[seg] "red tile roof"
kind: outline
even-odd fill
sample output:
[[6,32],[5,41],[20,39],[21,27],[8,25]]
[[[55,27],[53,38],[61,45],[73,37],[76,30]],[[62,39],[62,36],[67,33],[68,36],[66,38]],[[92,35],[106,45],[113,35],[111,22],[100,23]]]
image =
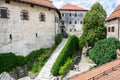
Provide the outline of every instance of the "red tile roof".
[[120,5],[118,5],[118,6],[107,19],[108,20],[115,19],[116,18],[120,18]]
[[82,8],[75,5],[69,3],[69,4],[66,5],[59,9],[60,10],[69,10],[82,11],[87,11],[87,9]]
[[[110,73],[108,71],[109,70],[112,70],[114,66],[114,69],[116,65],[117,67],[115,68],[120,68],[120,59],[116,59],[118,60],[115,60],[100,66],[95,68],[91,70],[78,75],[73,77],[67,80],[90,80],[88,79],[92,80],[94,79],[89,79],[96,76],[97,77],[97,76],[101,76],[101,78],[105,76],[98,75],[102,73],[103,75],[105,70],[107,74],[107,72],[108,72],[109,75]],[[117,74],[112,74],[112,76],[115,76]],[[103,80],[110,80],[107,78],[108,79],[101,79]],[[115,78],[114,80],[117,80]],[[116,78],[118,77],[117,75]],[[114,79],[109,79],[112,80]],[[119,78],[118,80],[120,80]],[[112,71],[110,71],[110,72],[111,72]],[[96,79],[95,78],[95,80],[96,80]],[[98,80],[99,79],[97,79],[97,80]]]
[[19,1],[29,3],[39,5],[51,8],[56,9],[58,9],[52,4],[53,3],[48,0],[17,0]]

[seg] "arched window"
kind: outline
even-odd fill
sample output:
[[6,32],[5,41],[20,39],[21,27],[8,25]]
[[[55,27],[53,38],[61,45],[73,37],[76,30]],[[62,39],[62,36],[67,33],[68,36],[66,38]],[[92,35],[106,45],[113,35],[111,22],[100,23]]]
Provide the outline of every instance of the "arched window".
[[22,10],[21,13],[21,20],[29,20],[29,12],[26,10]]
[[4,7],[0,7],[0,18],[9,19],[10,17],[10,16],[8,8]]
[[40,20],[41,21],[46,21],[46,18],[45,13],[40,13],[40,18],[39,16]]

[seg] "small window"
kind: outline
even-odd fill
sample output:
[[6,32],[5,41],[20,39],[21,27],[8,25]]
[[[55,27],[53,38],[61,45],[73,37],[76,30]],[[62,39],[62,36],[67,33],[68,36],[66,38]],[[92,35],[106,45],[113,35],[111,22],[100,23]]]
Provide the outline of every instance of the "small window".
[[115,30],[113,25],[112,30],[113,33]]
[[75,24],[77,24],[77,21],[75,21]]
[[64,16],[64,13],[62,13],[62,16]]
[[69,20],[69,24],[72,24],[71,20],[70,22]]
[[34,7],[34,5],[32,4],[29,6]]
[[83,17],[83,15],[84,14],[80,13],[80,17]]
[[4,8],[0,8],[0,18],[9,19],[10,18],[9,11],[8,9],[3,7]]
[[46,19],[45,14],[44,13],[40,13],[40,21],[45,21]]
[[81,24],[84,22],[80,21],[80,25]]
[[10,2],[10,0],[5,0],[5,2],[9,4]]
[[72,29],[70,29],[70,32],[72,32]]
[[110,27],[108,27],[108,32],[110,32]]
[[27,10],[22,10],[21,15],[21,19],[24,20],[29,20],[29,14]]
[[77,17],[77,14],[75,14],[75,17]]
[[71,13],[69,15],[71,18]]
[[76,29],[73,30],[76,31]]
[[37,39],[38,35],[36,32],[36,37]]

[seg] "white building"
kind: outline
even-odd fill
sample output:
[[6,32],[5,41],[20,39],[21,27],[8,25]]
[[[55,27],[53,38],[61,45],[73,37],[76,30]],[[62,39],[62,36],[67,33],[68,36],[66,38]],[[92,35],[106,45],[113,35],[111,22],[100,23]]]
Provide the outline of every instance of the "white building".
[[0,53],[5,52],[12,52],[17,54],[15,55],[26,55],[32,51],[37,49],[42,48],[51,47],[54,43],[54,39],[56,34],[60,32],[59,27],[59,16],[60,18],[59,12],[56,8],[52,3],[51,1],[47,0],[0,0]]
[[107,19],[106,21],[107,31],[107,38],[110,37],[114,37],[120,40],[120,4],[112,13]]
[[59,9],[60,11],[63,22],[64,27],[65,25],[66,31],[69,35],[74,34],[78,36],[80,36],[82,33],[82,22],[85,15],[88,10],[85,9],[71,4],[68,4]]

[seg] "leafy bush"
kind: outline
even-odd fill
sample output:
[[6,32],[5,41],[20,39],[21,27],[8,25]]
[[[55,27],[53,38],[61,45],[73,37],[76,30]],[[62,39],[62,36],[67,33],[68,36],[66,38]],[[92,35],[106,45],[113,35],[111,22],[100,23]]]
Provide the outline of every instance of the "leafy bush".
[[[63,66],[66,62],[68,58],[71,58],[72,59],[76,54],[79,48],[78,39],[76,36],[72,35],[68,38],[68,40],[60,53],[60,54],[54,64],[51,70],[51,72],[54,76],[59,75],[59,71],[61,66]],[[65,70],[65,72],[66,72],[66,71]]]
[[[33,73],[36,73],[40,71],[49,58],[56,47],[56,45],[53,46],[53,47],[45,49],[42,49],[35,51],[32,52],[32,55],[34,55],[36,58],[33,59],[31,55],[31,58],[30,59],[35,61],[32,61],[32,63],[29,67],[28,70]],[[35,55],[40,54],[37,56]]]
[[61,43],[62,39],[63,39],[62,34],[57,34],[57,36],[55,38],[55,44],[57,45]]
[[51,47],[53,48],[42,49],[36,50],[32,52],[28,55],[26,57],[22,56],[17,56],[13,53],[1,53],[0,56],[0,73],[5,72],[3,71],[8,71],[8,72],[17,67],[18,66],[22,66],[26,64],[30,63],[28,66],[28,70],[34,73],[38,72],[43,66],[46,62],[47,60],[50,56],[53,51],[56,47],[56,46]]
[[4,72],[5,71],[10,71],[12,69],[16,67],[16,56],[12,53],[5,54],[3,53],[1,54],[0,55],[0,73]]
[[59,74],[62,75],[65,73],[66,73],[67,70],[70,69],[71,65],[72,67],[72,59],[68,58],[64,65],[60,67]]
[[79,48],[82,49],[85,45],[85,40],[83,36],[82,35],[79,39]]
[[105,63],[113,60],[116,59],[116,48],[120,47],[120,41],[115,38],[109,38],[107,39],[101,40],[96,43],[95,44],[93,48],[89,51],[89,55],[92,60],[98,65],[101,65]]

